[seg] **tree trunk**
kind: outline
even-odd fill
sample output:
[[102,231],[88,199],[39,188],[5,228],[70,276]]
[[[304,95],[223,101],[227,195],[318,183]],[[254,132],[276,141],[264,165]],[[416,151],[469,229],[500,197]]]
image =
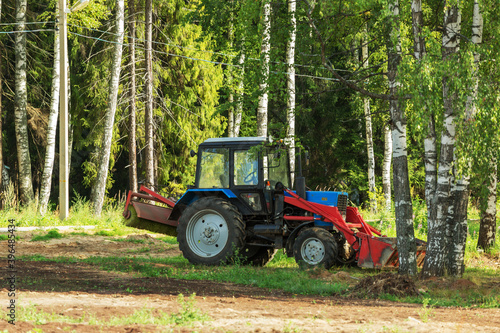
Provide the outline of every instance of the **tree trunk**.
[[243,38],[240,56],[238,60],[238,63],[240,67],[240,77],[238,78],[237,99],[237,103],[235,108],[234,121],[234,137],[238,137],[241,125],[242,116],[243,110],[244,86],[245,64],[245,55],[244,40]]
[[292,170],[292,182],[294,182],[295,170],[295,92],[295,52],[296,30],[296,0],[288,0],[288,11],[290,22],[289,38],[287,42],[286,54],[287,72],[287,122],[288,126],[287,137],[287,143],[289,147],[290,170]]
[[[3,43],[0,42],[0,210],[4,208],[4,203],[3,186],[4,188],[3,179],[3,171],[4,167],[3,160],[3,142],[2,125],[3,117],[2,98],[3,92],[2,88],[3,80],[3,64],[2,60],[3,52]],[[1,21],[1,13],[2,1],[0,0],[0,23]]]
[[263,23],[264,29],[263,34],[263,38],[261,46],[261,57],[262,61],[261,76],[261,82],[259,85],[259,91],[260,93],[258,101],[257,116],[257,136],[267,137],[268,133],[268,82],[270,67],[269,69],[270,57],[270,50],[271,10],[271,5],[270,0],[265,0],[263,8]]
[[[443,78],[443,103],[444,111],[443,128],[441,136],[441,146],[437,180],[436,194],[434,198],[435,204],[435,208],[431,213],[431,219],[428,223],[428,243],[426,256],[422,273],[424,277],[439,276],[444,275],[444,263],[447,256],[447,233],[452,232],[447,230],[447,217],[449,213],[450,204],[453,200],[451,184],[452,180],[451,175],[451,169],[454,158],[455,132],[455,119],[454,102],[456,98],[456,94],[450,90],[450,77]],[[452,56],[457,54],[459,46],[459,37],[461,22],[461,18],[458,6],[454,5],[445,7],[444,28],[442,46],[443,61],[453,61]]]
[[[235,117],[234,114],[234,95],[233,82],[234,80],[231,66],[228,66],[227,70],[227,78],[229,89],[228,101],[230,105],[228,112],[228,137],[235,137],[234,124]],[[230,17],[228,31],[228,37],[231,50],[233,46],[234,36],[234,1],[232,0],[230,2]]]
[[391,207],[391,182],[390,175],[392,160],[392,139],[390,126],[384,126],[384,138],[385,136],[384,145],[384,157],[382,171],[382,177],[383,189],[385,204],[385,209],[390,211]]
[[154,190],[155,179],[154,176],[154,142],[153,127],[154,123],[153,114],[153,82],[152,59],[152,0],[145,0],[145,27],[146,71],[145,93],[146,97],[145,106],[145,159],[146,185],[152,190]]
[[[433,209],[434,195],[436,191],[437,179],[437,151],[436,144],[435,117],[434,112],[430,109],[430,117],[428,123],[427,134],[424,140],[424,148],[425,182],[425,195],[427,211],[427,218],[428,222],[431,221],[431,213]],[[425,39],[422,34],[423,19],[422,4],[421,0],[412,0],[412,26],[414,42],[414,56],[417,62],[420,62],[422,58],[426,55],[426,48]]]
[[25,204],[30,203],[34,198],[32,183],[31,162],[29,148],[29,139],[27,124],[27,95],[26,72],[27,61],[26,46],[26,32],[20,32],[25,30],[25,18],[27,7],[27,0],[16,0],[16,14],[17,32],[15,36],[16,71],[15,74],[15,127],[18,159],[19,175],[20,201]]
[[[413,226],[412,205],[409,182],[407,154],[406,131],[406,118],[398,100],[390,99],[390,109],[392,125],[393,157],[393,179],[395,199],[395,208],[397,239],[397,244],[399,256],[399,274],[414,275],[417,273],[416,254],[416,246]],[[391,21],[391,32],[389,37],[387,50],[388,54],[388,75],[390,94],[396,96],[399,83],[397,80],[397,68],[401,59],[401,50],[399,26],[399,2],[396,0],[388,6],[392,14]],[[395,46],[393,40],[397,40]]]
[[496,207],[497,169],[497,162],[494,158],[490,163],[491,170],[486,185],[488,192],[487,196],[481,195],[481,219],[477,247],[486,250],[494,246],[496,234]]
[[114,46],[114,51],[109,88],[108,106],[105,117],[104,124],[104,130],[103,145],[100,151],[100,155],[97,176],[92,191],[92,201],[94,214],[98,216],[101,214],[106,188],[106,182],[108,174],[109,164],[113,134],[114,120],[117,107],[117,100],[121,67],[122,53],[122,47],[124,36],[124,0],[117,0],[116,5],[116,40]]
[[[467,209],[469,194],[469,175],[466,174],[457,179],[452,191],[452,196],[454,199],[453,209],[449,210],[450,215],[448,218],[448,228],[449,236],[447,244],[448,245],[446,262],[445,264],[447,273],[452,276],[461,276],[464,271],[464,258],[467,235]],[[474,58],[473,85],[470,90],[471,94],[468,98],[466,105],[465,116],[465,121],[469,122],[474,116],[476,111],[475,102],[477,97],[478,83],[478,69],[480,58],[480,54],[474,51]],[[476,0],[473,7],[472,42],[477,45],[481,44],[483,31],[483,20],[482,15],[478,1]]]
[[[49,119],[47,126],[47,144],[45,156],[44,168],[41,183],[39,198],[39,205],[38,210],[41,215],[45,214],[49,200],[51,189],[53,168],[54,164],[56,140],[56,135],[59,112],[60,77],[60,52],[59,31],[57,28],[54,32],[54,56],[51,98]],[[59,17],[59,2],[56,2],[56,17]]]
[[[373,213],[377,211],[376,184],[375,183],[375,163],[373,141],[372,125],[372,121],[370,107],[370,102],[369,98],[365,96],[363,99],[363,107],[365,119],[366,135],[366,140],[368,163],[368,175],[369,193],[370,209]],[[365,25],[365,30],[361,42],[362,64],[363,68],[367,69],[369,65],[368,46],[368,40],[367,36],[368,32],[367,25]]]
[[129,63],[130,68],[129,107],[129,132],[128,137],[129,159],[129,189],[134,192],[137,192],[138,188],[137,169],[136,135],[136,73],[135,60],[136,62],[135,53],[135,0],[128,0],[128,23],[130,36],[129,45],[130,60]]

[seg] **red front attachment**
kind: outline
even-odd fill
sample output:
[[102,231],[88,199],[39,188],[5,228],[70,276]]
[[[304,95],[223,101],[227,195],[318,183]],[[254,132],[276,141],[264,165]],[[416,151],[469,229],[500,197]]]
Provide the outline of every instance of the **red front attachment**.
[[[285,220],[305,221],[309,220],[319,220],[332,223],[338,231],[342,233],[356,253],[357,266],[369,268],[395,267],[399,266],[396,238],[386,237],[382,237],[379,231],[364,221],[357,208],[353,207],[347,207],[346,216],[345,221],[337,208],[307,201],[289,190],[286,190],[290,196],[285,196],[285,202],[314,214],[320,217],[306,216],[284,216]],[[425,255],[426,243],[417,239],[417,265],[422,266]]]
[[[126,219],[130,218],[131,213],[128,208],[131,203],[134,208],[138,217],[147,220],[169,225],[176,227],[178,225],[178,221],[169,219],[173,208],[176,203],[154,192],[143,186],[140,186],[140,191],[145,193],[140,193],[129,191],[124,211],[122,214]],[[166,205],[167,207],[152,204],[147,202],[158,202]],[[143,202],[134,200],[132,200],[135,198],[143,199]]]

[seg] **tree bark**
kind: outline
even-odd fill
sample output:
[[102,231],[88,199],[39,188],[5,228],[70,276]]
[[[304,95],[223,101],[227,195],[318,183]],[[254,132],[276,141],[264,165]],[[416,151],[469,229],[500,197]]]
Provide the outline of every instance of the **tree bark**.
[[[2,60],[3,52],[3,43],[0,42],[0,210],[4,208],[4,199],[3,190],[4,186],[3,181],[3,171],[4,167],[3,160],[3,138],[2,125],[3,117],[2,98],[3,92],[2,88],[3,80],[3,64]],[[2,1],[0,0],[0,23],[1,21],[1,15]]]
[[[417,273],[416,254],[416,246],[413,226],[412,205],[409,182],[407,154],[406,131],[406,119],[404,113],[398,100],[394,99],[390,101],[390,109],[392,125],[393,157],[393,177],[395,200],[395,208],[397,239],[397,244],[399,256],[399,274],[414,275]],[[389,5],[389,9],[392,14],[390,25],[391,29],[387,47],[388,59],[388,75],[390,94],[396,96],[399,83],[397,80],[397,68],[401,59],[401,47],[399,25],[399,1],[395,0]],[[397,40],[395,45],[393,40]]]
[[[437,152],[436,143],[435,118],[434,112],[430,109],[430,117],[428,123],[427,134],[424,140],[424,154],[425,176],[425,195],[427,211],[427,218],[429,222],[432,218],[431,213],[433,209],[434,195],[436,191],[437,179]],[[412,10],[412,26],[414,42],[414,56],[417,62],[420,62],[426,54],[426,41],[422,34],[423,19],[422,4],[421,0],[413,0],[411,8]]]
[[[428,223],[428,242],[426,256],[422,273],[424,277],[441,276],[445,274],[444,267],[445,259],[447,256],[447,234],[451,233],[451,230],[447,230],[447,217],[449,213],[450,204],[453,200],[451,184],[452,182],[451,173],[451,169],[454,158],[455,132],[455,108],[454,103],[456,99],[456,94],[450,90],[450,76],[443,78],[443,105],[444,109],[443,128],[441,136],[441,145],[437,181],[436,194],[434,198],[435,203],[435,207],[431,213],[431,219]],[[452,61],[452,57],[457,54],[459,47],[459,38],[461,23],[460,12],[457,5],[445,6],[444,29],[442,41],[442,49],[443,61]]]
[[25,18],[27,7],[27,0],[16,0],[16,25],[17,32],[15,36],[16,69],[15,76],[15,127],[17,148],[19,175],[20,201],[25,204],[30,203],[34,198],[32,183],[31,162],[29,147],[29,139],[27,124],[27,95],[26,72],[27,65],[26,42],[26,38],[25,27]]
[[384,145],[384,157],[382,171],[382,177],[383,189],[385,204],[385,209],[390,211],[391,207],[391,175],[390,175],[392,160],[392,148],[393,146],[390,126],[384,126],[384,138],[385,136]]
[[124,0],[117,0],[116,5],[116,38],[114,46],[114,51],[109,88],[108,106],[105,117],[104,124],[104,129],[103,146],[100,152],[100,156],[97,175],[92,191],[92,201],[94,214],[98,216],[101,214],[106,188],[106,183],[108,174],[109,164],[113,135],[114,119],[117,107],[117,100],[119,84],[121,65],[124,34]]
[[145,0],[145,41],[146,72],[145,93],[146,97],[145,106],[145,159],[146,185],[152,190],[154,190],[155,179],[154,176],[154,136],[153,127],[154,123],[153,114],[153,83],[152,60],[152,0]]
[[244,44],[246,39],[244,37],[241,42],[241,50],[240,55],[238,60],[238,64],[240,67],[240,71],[238,79],[237,98],[237,103],[235,108],[234,121],[234,137],[238,137],[239,135],[241,124],[243,110],[244,88],[245,64],[245,48]]
[[268,87],[270,55],[270,37],[271,23],[270,19],[271,13],[271,5],[270,0],[265,0],[263,8],[263,23],[264,27],[262,44],[261,45],[261,56],[262,62],[261,77],[261,81],[259,85],[259,91],[260,93],[258,101],[257,116],[257,136],[267,137],[268,133]]
[[[38,210],[41,215],[45,214],[49,200],[51,189],[53,168],[54,164],[56,141],[57,124],[59,115],[60,74],[60,50],[59,31],[57,28],[54,32],[54,56],[51,97],[50,112],[47,127],[47,144],[45,156],[44,168],[41,183],[39,199],[39,205]],[[59,17],[59,2],[56,2],[56,16]]]
[[[235,126],[234,122],[235,118],[234,97],[233,81],[234,81],[233,75],[231,67],[227,67],[227,78],[229,89],[228,101],[230,105],[228,112],[228,137],[235,137]],[[228,37],[231,50],[233,46],[234,36],[234,0],[230,0],[230,15],[228,31]]]
[[296,0],[288,0],[288,12],[290,24],[289,38],[287,42],[286,54],[287,74],[287,122],[288,126],[287,137],[287,143],[289,147],[290,170],[292,170],[292,182],[294,182],[295,168],[295,90],[295,53],[296,31]]
[[[363,99],[363,107],[365,119],[366,143],[367,148],[368,166],[368,176],[370,209],[373,213],[377,211],[376,184],[375,183],[375,163],[373,142],[372,121],[370,107],[370,102],[369,98],[365,96]],[[369,65],[368,46],[368,40],[367,36],[368,32],[367,25],[366,23],[364,33],[361,41],[362,65],[363,68],[367,69]]]
[[490,164],[491,169],[486,185],[488,192],[487,196],[481,195],[481,219],[477,247],[486,250],[494,246],[496,235],[496,202],[497,198],[496,194],[497,182],[497,163],[496,159],[493,159]]
[[[464,271],[464,258],[467,235],[467,210],[469,194],[469,174],[464,174],[457,178],[452,190],[453,204],[453,208],[449,209],[448,226],[447,257],[445,262],[446,272],[452,276],[461,276]],[[468,122],[473,118],[476,112],[475,101],[477,97],[478,83],[478,69],[480,58],[480,54],[474,51],[474,56],[473,85],[470,89],[471,93],[468,97],[466,105],[465,116],[465,121]],[[476,45],[482,44],[483,24],[483,19],[479,3],[475,0],[473,7],[472,42]]]
[[136,62],[135,53],[135,0],[128,0],[128,23],[130,36],[129,45],[130,60],[129,63],[130,68],[129,105],[129,132],[128,137],[129,159],[129,189],[134,192],[138,192],[137,163],[136,138],[136,73],[135,60]]

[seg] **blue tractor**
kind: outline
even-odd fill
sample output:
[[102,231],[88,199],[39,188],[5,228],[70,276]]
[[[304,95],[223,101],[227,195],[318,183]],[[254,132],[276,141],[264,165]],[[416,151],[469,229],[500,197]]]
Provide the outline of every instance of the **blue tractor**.
[[[140,193],[129,192],[124,213],[127,225],[170,234],[176,234],[180,249],[186,259],[193,264],[216,265],[237,261],[244,263],[262,266],[271,261],[277,249],[284,249],[288,256],[293,256],[300,265],[308,267],[321,266],[329,268],[334,265],[355,263],[363,267],[397,266],[397,253],[394,238],[382,237],[378,231],[363,221],[356,208],[347,206],[347,194],[343,192],[321,191],[306,191],[305,180],[302,176],[300,158],[295,176],[295,190],[291,190],[291,173],[289,164],[288,149],[282,142],[273,143],[261,137],[243,137],[239,138],[219,138],[209,139],[199,145],[198,152],[191,152],[192,157],[197,156],[197,163],[195,184],[189,188],[180,199],[174,202],[143,186]],[[421,263],[425,249],[418,254]]]

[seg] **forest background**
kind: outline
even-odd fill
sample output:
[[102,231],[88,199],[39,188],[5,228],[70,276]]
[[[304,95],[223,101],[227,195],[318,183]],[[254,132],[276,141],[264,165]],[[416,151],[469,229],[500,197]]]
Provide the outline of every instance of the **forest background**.
[[[194,179],[195,162],[188,153],[208,137],[270,135],[306,146],[312,158],[306,174],[308,187],[347,191],[352,202],[374,210],[395,209],[398,232],[409,238],[408,245],[398,243],[399,252],[411,254],[414,223],[413,204],[426,204],[429,245],[427,275],[442,275],[445,270],[461,274],[469,201],[481,209],[480,247],[487,248],[495,244],[498,135],[498,84],[499,34],[497,0],[471,1],[415,1],[399,3],[395,0],[324,1],[212,0],[119,1],[93,0],[82,11],[68,13],[70,112],[70,192],[73,199],[85,197],[92,201],[96,215],[105,204],[143,181],[166,195],[178,196]],[[1,1],[1,5],[0,64],[2,95],[1,126],[2,204],[5,209],[36,202],[40,215],[58,208],[58,158],[57,131],[59,59],[58,1]],[[410,254],[408,264],[402,263],[403,271],[415,274]]]

